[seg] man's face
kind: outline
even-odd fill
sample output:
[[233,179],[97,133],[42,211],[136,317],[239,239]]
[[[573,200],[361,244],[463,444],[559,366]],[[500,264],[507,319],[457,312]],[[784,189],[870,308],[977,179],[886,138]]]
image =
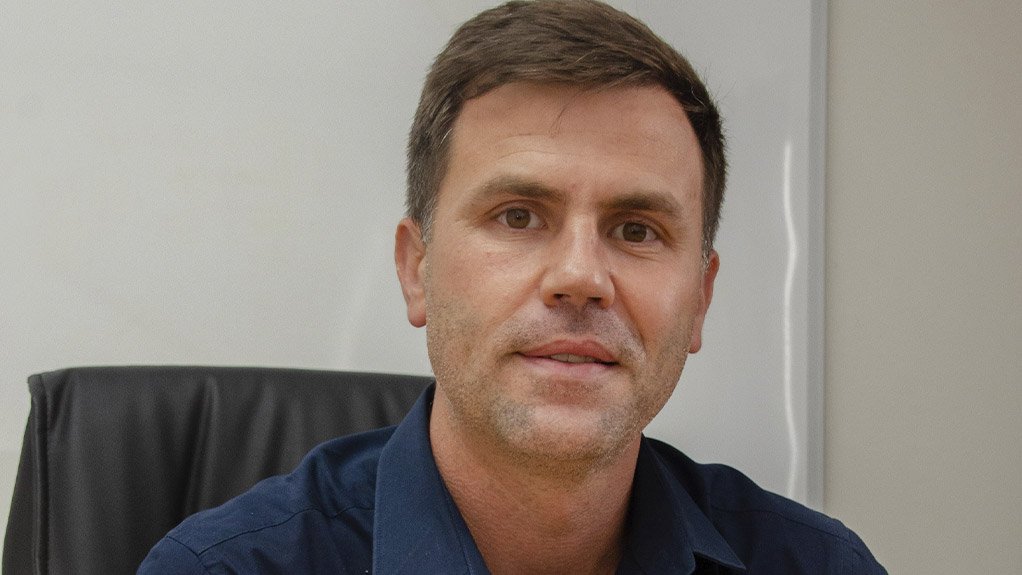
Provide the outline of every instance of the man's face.
[[405,219],[398,228],[396,258],[411,323],[426,326],[429,356],[438,382],[432,418],[510,455],[559,460],[599,459],[612,455],[634,440],[671,395],[689,352],[696,352],[719,260],[713,252],[704,266],[701,250],[701,153],[693,131],[679,104],[661,87],[627,87],[590,91],[561,85],[509,83],[466,103],[455,125],[447,174],[440,187],[431,238],[423,245],[417,225]]

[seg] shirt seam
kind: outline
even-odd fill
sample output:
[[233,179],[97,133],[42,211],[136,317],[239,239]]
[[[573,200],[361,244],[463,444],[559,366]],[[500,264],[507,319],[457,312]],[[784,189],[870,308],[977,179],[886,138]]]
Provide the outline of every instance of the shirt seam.
[[853,553],[860,559],[864,561],[868,559],[857,547],[852,539],[848,535],[849,531],[848,528],[842,525],[844,529],[844,533],[839,533],[816,526],[781,513],[774,510],[764,509],[732,509],[711,504],[710,507],[716,511],[728,513],[760,513],[769,514],[780,518],[788,522],[796,524],[810,529],[814,531],[842,541],[847,549]]
[[[465,536],[467,535],[469,540],[475,545],[470,530],[463,533],[458,528],[458,518],[462,519],[456,505],[453,501],[453,499],[449,494],[445,499],[445,506],[447,510],[449,524],[457,537],[463,561],[468,573],[473,573],[474,571],[470,557],[470,552],[466,545]],[[443,480],[440,477],[441,485]]]
[[190,550],[198,558],[217,547],[240,537],[283,525],[289,522],[300,515],[311,512],[319,513],[328,518],[333,519],[341,516],[354,509],[365,511],[370,511],[374,510],[374,506],[367,506],[351,505],[335,513],[329,514],[318,508],[314,507],[309,507],[292,512],[289,516],[277,522],[268,524],[238,532],[212,543],[198,551],[192,549],[192,547],[177,539],[173,539]]
[[193,555],[197,566],[201,569],[203,573],[210,573],[199,554],[190,546],[172,535],[168,534],[166,538],[171,541],[175,542],[189,553]]

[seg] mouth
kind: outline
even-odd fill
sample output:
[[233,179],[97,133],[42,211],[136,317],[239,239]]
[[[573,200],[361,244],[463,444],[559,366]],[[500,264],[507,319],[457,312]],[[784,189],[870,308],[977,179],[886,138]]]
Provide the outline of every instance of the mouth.
[[543,358],[571,364],[595,363],[605,365],[616,365],[616,362],[608,361],[602,361],[595,357],[584,355],[579,355],[567,353],[562,353],[545,356],[532,356],[535,357],[543,357]]
[[522,351],[521,355],[529,359],[546,360],[571,365],[578,365],[589,364],[605,366],[613,366],[618,365],[615,355],[604,346],[598,342],[586,340],[560,340],[540,345],[534,348]]

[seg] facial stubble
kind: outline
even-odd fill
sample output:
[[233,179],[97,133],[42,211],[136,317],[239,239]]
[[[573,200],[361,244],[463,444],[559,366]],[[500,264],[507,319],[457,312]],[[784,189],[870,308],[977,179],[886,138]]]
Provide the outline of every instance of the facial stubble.
[[[485,443],[518,465],[562,473],[568,468],[584,474],[603,467],[635,439],[671,396],[686,361],[695,319],[673,327],[658,354],[649,357],[638,334],[613,312],[594,305],[577,308],[569,305],[546,308],[543,319],[527,318],[522,313],[506,319],[489,334],[484,321],[465,304],[465,300],[449,290],[435,289],[428,264],[425,270],[428,354],[437,380],[439,401],[445,401],[456,425],[477,442]],[[550,421],[540,420],[538,406],[521,403],[497,386],[506,384],[498,378],[515,377],[515,353],[543,342],[555,334],[594,338],[611,347],[619,368],[627,371],[629,390],[627,401],[601,406],[597,421],[577,426],[569,416],[551,427]],[[584,402],[587,394],[599,394],[598,384],[579,383],[571,392]],[[543,380],[525,380],[525,388],[543,394]]]

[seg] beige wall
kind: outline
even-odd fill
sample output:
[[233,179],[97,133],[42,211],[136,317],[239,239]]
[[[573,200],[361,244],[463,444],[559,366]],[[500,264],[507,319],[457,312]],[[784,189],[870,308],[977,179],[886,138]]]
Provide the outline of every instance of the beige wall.
[[1022,254],[1022,1],[1008,0],[971,2],[831,0],[829,7],[826,293],[826,509],[857,530],[893,574],[1022,573]]

